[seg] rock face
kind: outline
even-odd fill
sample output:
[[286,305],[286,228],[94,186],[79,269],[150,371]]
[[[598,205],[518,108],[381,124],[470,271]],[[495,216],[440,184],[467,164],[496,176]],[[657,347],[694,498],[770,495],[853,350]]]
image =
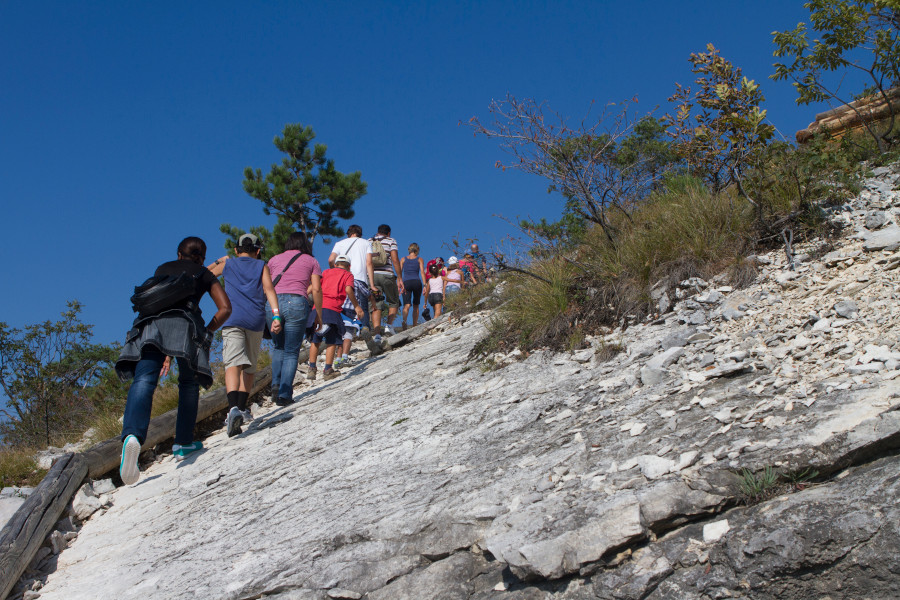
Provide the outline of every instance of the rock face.
[[[900,261],[895,250],[867,248],[865,220],[874,209],[897,218],[896,173],[885,169],[854,202],[831,215],[857,234],[829,253],[815,244],[797,249],[796,271],[787,271],[783,251],[758,258],[759,280],[743,290],[695,278],[673,287],[666,317],[590,339],[592,349],[574,354],[510,353],[495,371],[465,361],[468,351],[485,332],[486,313],[470,315],[399,349],[363,361],[336,380],[299,386],[296,405],[262,414],[239,436],[213,435],[199,454],[179,464],[167,456],[149,467],[138,484],[108,494],[112,504],[86,521],[40,589],[41,599],[143,598],[308,599],[531,599],[900,598],[900,458]],[[594,352],[614,342],[627,350],[602,363]],[[767,466],[778,480],[752,491]]]

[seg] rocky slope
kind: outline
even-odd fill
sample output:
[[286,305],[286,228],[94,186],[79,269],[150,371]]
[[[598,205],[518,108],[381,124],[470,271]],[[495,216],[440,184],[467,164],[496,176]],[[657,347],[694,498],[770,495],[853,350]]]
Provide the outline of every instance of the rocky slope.
[[[667,311],[661,319],[590,339],[591,347],[572,354],[497,355],[489,365],[466,363],[466,355],[485,330],[484,312],[442,326],[413,344],[362,362],[336,381],[298,386],[295,406],[266,412],[239,437],[212,436],[204,452],[180,464],[165,456],[147,468],[140,482],[93,499],[88,488],[77,503],[87,521],[34,567],[56,568],[34,585],[28,597],[69,600],[103,598],[443,599],[722,598],[900,598],[900,508],[896,505],[900,486],[900,247],[898,173],[881,168],[858,199],[832,212],[851,234],[831,249],[819,242],[799,249],[791,271],[782,252],[759,257],[760,278],[744,290],[698,280],[659,285],[653,294]],[[613,347],[625,349],[604,362]]]

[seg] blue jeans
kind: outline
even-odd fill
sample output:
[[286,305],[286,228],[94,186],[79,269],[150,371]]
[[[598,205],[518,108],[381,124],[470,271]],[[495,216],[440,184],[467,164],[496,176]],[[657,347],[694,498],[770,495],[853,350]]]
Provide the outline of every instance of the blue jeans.
[[[154,347],[145,346],[135,367],[134,379],[129,389],[123,421],[122,439],[129,435],[135,435],[142,445],[146,440],[151,414],[153,394],[157,386],[161,368],[166,356]],[[190,445],[193,441],[193,433],[198,411],[199,384],[188,360],[178,357],[179,402],[176,421],[175,444]]]
[[[272,334],[274,349],[272,360],[272,385],[279,398],[288,399],[293,398],[293,383],[297,368],[299,354],[305,334],[310,307],[310,302],[303,296],[296,294],[278,294],[278,302],[281,315],[283,319],[283,327],[281,332],[277,334]],[[267,306],[267,321],[270,326],[273,316],[271,307]]]

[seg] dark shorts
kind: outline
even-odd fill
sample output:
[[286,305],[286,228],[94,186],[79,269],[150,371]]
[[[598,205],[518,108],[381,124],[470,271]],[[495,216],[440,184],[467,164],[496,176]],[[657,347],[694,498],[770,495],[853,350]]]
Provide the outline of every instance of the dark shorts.
[[443,303],[443,294],[439,293],[430,293],[428,296],[428,302],[431,306],[435,306]]
[[322,308],[323,322],[330,326],[323,336],[315,332],[315,320],[316,312],[312,310],[308,320],[307,334],[313,344],[320,344],[324,339],[325,345],[336,345],[341,343],[344,335],[345,331],[341,314],[333,310]]
[[407,280],[403,281],[405,291],[403,294],[403,303],[407,305],[411,304],[418,306],[421,302],[421,298],[423,290],[423,285],[420,279],[416,279],[412,280]]

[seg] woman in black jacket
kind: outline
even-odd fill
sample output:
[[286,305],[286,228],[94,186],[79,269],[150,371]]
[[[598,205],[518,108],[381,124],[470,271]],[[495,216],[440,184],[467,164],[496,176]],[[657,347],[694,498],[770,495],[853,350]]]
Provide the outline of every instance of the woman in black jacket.
[[[168,373],[169,357],[175,357],[178,363],[179,401],[173,450],[176,460],[182,460],[191,453],[202,448],[202,443],[193,441],[193,431],[197,416],[200,384],[206,389],[213,382],[209,361],[209,350],[214,331],[222,325],[231,313],[231,305],[224,290],[213,273],[205,267],[206,244],[199,237],[186,237],[178,246],[177,259],[160,265],[154,274],[158,276],[187,274],[194,279],[194,293],[155,314],[139,314],[128,334],[116,365],[116,371],[123,380],[134,378],[128,394],[123,422],[120,476],[125,484],[134,484],[139,478],[138,457],[146,437],[150,419],[153,395],[160,376]],[[200,300],[206,292],[211,296],[218,310],[208,324],[204,325],[199,305]]]

